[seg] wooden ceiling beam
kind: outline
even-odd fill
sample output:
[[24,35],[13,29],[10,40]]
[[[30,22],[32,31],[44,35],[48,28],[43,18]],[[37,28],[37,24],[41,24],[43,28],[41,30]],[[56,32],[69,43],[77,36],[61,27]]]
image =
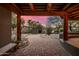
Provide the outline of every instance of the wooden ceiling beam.
[[79,18],[79,16],[75,16],[74,18]]
[[42,12],[38,12],[34,11],[36,12],[28,11],[30,12],[23,12],[22,15],[26,15],[37,16],[63,16],[67,15],[67,13],[62,11],[63,12],[56,12],[58,11],[54,12],[49,13],[51,12],[46,12],[40,11]]
[[70,17],[74,17],[79,15],[79,14],[73,14],[75,15],[70,15]]
[[75,18],[72,19],[76,20],[79,20],[79,17]]
[[71,13],[68,14],[71,15],[79,14],[79,11],[75,11]]
[[79,16],[75,16],[77,17],[70,17],[73,18],[78,18]]
[[29,3],[30,9],[33,11],[35,11],[34,5],[31,3]]
[[64,12],[71,4],[72,3],[70,3],[66,5],[63,9]]
[[79,7],[75,8],[72,10],[68,12],[71,13],[75,11],[78,11],[79,9]]
[[75,5],[71,7],[67,10],[65,11],[70,12],[72,11],[76,9],[75,8],[79,7],[79,4],[75,4]]
[[47,6],[47,10],[48,12],[51,11],[52,5],[52,3],[48,3]]
[[12,3],[13,6],[21,13],[22,13],[21,9],[14,3]]
[[79,17],[72,17],[70,18],[74,18],[74,19]]

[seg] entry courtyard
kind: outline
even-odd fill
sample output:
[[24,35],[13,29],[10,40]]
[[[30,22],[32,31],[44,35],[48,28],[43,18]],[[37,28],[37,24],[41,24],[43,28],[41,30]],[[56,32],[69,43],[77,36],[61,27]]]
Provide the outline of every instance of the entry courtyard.
[[68,56],[71,54],[67,53],[69,52],[65,50],[62,46],[60,42],[59,35],[60,34],[53,34],[49,35],[43,34],[22,34],[22,39],[23,41],[27,41],[27,44],[24,46],[22,46],[15,52],[11,54],[17,56],[17,55],[20,56]]

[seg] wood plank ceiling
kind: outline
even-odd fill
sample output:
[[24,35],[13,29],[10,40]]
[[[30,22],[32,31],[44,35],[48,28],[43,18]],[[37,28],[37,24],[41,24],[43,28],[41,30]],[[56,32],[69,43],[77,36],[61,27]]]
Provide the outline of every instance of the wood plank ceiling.
[[32,13],[39,12],[39,13],[44,12],[49,12],[49,13],[53,11],[54,12],[66,12],[69,16],[70,18],[77,19],[79,18],[79,4],[77,3],[13,3],[11,4],[17,8],[17,9],[21,11],[22,15],[26,14],[28,11],[28,13]]

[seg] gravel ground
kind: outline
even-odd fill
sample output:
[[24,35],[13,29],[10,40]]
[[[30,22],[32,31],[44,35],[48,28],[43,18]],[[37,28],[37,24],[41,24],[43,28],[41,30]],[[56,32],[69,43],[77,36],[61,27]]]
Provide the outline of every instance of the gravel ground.
[[28,42],[29,42],[28,46],[26,46],[17,50],[17,51],[12,54],[12,55],[17,56],[69,56],[70,54],[62,47],[60,42],[59,41],[59,35],[57,34],[51,34],[50,36],[43,34],[31,34],[27,35],[22,35],[22,38],[27,37],[28,38]]

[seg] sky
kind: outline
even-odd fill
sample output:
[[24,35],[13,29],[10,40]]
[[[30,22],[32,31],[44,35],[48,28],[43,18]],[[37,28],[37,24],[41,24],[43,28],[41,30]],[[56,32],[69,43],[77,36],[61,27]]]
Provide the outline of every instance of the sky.
[[37,21],[41,24],[46,24],[46,23],[48,16],[21,16],[25,21],[26,23],[30,18],[30,20],[35,21]]

